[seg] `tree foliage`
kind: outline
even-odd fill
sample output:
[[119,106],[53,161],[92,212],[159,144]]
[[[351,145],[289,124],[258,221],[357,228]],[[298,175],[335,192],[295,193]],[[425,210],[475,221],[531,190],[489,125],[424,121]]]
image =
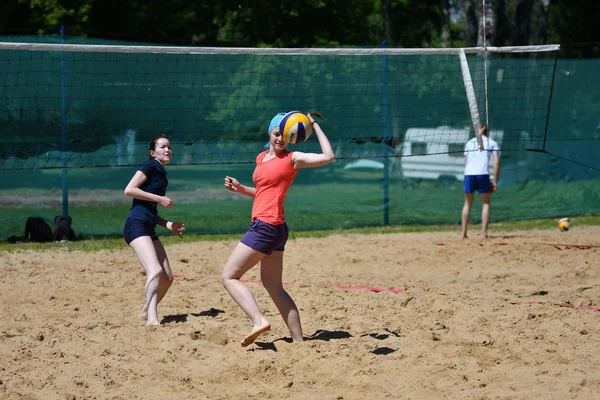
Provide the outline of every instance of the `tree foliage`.
[[[30,34],[57,34],[64,25],[68,35],[182,45],[255,47],[326,47],[349,46],[379,47],[384,39],[392,47],[453,47],[483,45],[482,2],[477,0],[306,0],[302,2],[289,0],[225,0],[209,2],[172,0],[4,0],[0,8],[0,35]],[[486,45],[499,46],[556,43],[600,42],[600,1],[568,0],[486,0]]]

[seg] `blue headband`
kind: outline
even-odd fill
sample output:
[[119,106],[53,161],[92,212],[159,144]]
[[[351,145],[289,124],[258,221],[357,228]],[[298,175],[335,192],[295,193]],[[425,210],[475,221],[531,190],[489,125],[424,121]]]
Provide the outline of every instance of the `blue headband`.
[[270,123],[268,131],[268,136],[272,132],[275,127],[278,127],[285,114],[286,113],[277,113],[272,119]]

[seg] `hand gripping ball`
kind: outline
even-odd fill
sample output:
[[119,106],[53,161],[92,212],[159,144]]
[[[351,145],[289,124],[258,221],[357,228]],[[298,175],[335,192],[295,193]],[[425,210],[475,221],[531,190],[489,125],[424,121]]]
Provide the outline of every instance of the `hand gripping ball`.
[[285,141],[294,144],[301,143],[307,140],[311,135],[313,128],[309,118],[301,112],[297,111],[291,111],[284,115],[279,125],[279,130],[282,136]]

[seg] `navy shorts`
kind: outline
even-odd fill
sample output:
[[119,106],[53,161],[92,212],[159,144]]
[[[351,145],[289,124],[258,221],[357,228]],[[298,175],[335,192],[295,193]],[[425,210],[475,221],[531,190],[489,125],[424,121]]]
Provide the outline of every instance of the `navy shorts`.
[[136,220],[128,218],[126,222],[124,227],[123,236],[127,244],[129,244],[134,240],[140,237],[145,236],[150,236],[153,241],[159,240],[158,236],[155,231],[153,224],[144,221]]
[[272,225],[255,218],[249,227],[247,232],[240,241],[242,243],[257,251],[269,255],[271,255],[273,251],[284,251],[289,235],[289,230],[287,224],[285,223],[278,225]]
[[492,191],[492,186],[489,175],[464,175],[464,193],[473,193],[477,190],[480,193],[487,193]]

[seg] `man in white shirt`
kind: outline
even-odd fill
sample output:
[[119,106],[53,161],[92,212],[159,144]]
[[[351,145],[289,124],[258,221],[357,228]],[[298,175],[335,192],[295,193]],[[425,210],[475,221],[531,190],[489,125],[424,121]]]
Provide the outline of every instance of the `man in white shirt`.
[[[490,216],[490,207],[491,195],[496,189],[500,171],[499,145],[489,137],[489,130],[487,125],[483,124],[480,129],[482,143],[484,150],[480,150],[480,145],[476,137],[472,138],[466,143],[464,152],[465,160],[464,185],[465,202],[462,211],[462,226],[461,237],[464,239],[468,238],[467,233],[467,228],[469,221],[471,208],[473,203],[475,190],[479,192],[482,202],[482,225],[481,238],[487,238],[487,232]],[[493,180],[490,180],[489,167],[490,158],[493,158],[494,166]]]

